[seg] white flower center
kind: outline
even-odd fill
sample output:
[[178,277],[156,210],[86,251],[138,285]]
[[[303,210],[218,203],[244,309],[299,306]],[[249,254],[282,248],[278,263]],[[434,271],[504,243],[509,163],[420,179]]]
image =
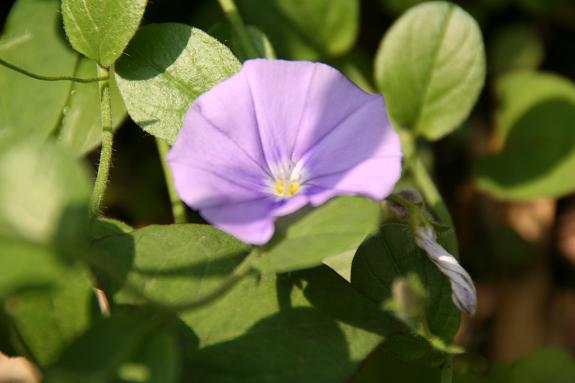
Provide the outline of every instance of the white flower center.
[[302,190],[303,184],[303,172],[300,166],[292,161],[283,161],[271,169],[271,171],[273,178],[268,181],[268,192],[282,199],[288,199],[292,197]]

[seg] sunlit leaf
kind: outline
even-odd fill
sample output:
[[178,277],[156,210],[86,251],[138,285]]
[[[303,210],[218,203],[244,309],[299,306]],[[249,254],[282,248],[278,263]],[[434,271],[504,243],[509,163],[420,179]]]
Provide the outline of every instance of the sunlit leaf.
[[376,57],[375,74],[377,85],[386,98],[387,105],[392,118],[398,124],[430,140],[435,140],[454,130],[469,114],[478,97],[483,85],[485,76],[485,58],[481,32],[475,20],[458,6],[444,2],[429,2],[412,8],[398,19],[388,31],[382,41]]
[[240,64],[228,48],[202,31],[182,24],[154,24],[143,27],[137,34],[128,47],[126,53],[118,62],[116,68],[117,82],[129,113],[133,120],[148,133],[173,143],[182,125],[184,114],[198,96],[218,83],[240,70]]
[[104,67],[108,67],[114,63],[122,53],[137,30],[145,10],[147,0],[62,0],[62,12],[66,33],[71,44],[77,51],[94,60]]
[[263,272],[283,272],[307,268],[320,265],[325,258],[349,251],[354,251],[367,236],[378,229],[379,217],[379,206],[377,202],[368,199],[356,197],[343,197],[331,201],[325,205],[307,213],[303,211],[296,215],[288,218],[291,224],[287,226],[285,233],[278,233],[277,244],[266,250],[256,265],[257,268]]

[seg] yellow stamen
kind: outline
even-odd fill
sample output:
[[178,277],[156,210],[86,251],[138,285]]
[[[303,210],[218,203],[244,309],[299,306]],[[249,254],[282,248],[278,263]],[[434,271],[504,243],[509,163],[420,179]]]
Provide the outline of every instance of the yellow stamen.
[[292,197],[293,196],[298,192],[300,188],[300,184],[297,182],[295,181],[290,183],[288,188],[287,195],[288,197]]
[[277,180],[274,187],[274,192],[278,197],[289,198],[293,196],[299,192],[300,186],[299,182],[295,181]]

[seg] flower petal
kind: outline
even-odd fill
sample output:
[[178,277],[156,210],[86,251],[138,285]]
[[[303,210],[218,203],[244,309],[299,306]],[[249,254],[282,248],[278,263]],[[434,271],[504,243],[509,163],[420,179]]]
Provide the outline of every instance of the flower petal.
[[252,200],[263,197],[263,193],[259,193],[222,175],[218,175],[204,169],[199,168],[183,163],[173,161],[170,163],[174,177],[174,182],[176,190],[181,199],[189,206],[198,210],[211,207]]
[[274,232],[274,218],[269,215],[274,206],[274,200],[267,198],[264,198],[256,200],[210,207],[202,210],[202,216],[216,227],[232,235],[245,242],[259,245],[264,244],[270,240]]
[[263,150],[267,161],[270,167],[290,159],[306,103],[308,90],[314,77],[314,72],[318,64],[301,61],[293,61],[256,59],[245,62],[241,72],[246,74],[250,86],[252,99]]
[[299,159],[341,123],[376,96],[366,93],[337,70],[325,64],[316,63],[313,78],[305,95],[305,105],[291,159],[295,161]]
[[316,188],[314,195],[310,195],[310,202],[315,206],[321,205],[331,198],[337,195],[359,195],[378,200],[382,199],[389,195],[393,190],[395,184],[401,175],[401,156],[382,156],[369,159],[350,169],[333,174],[318,177],[309,182],[309,185]]
[[233,141],[246,153],[262,165],[267,165],[264,156],[258,129],[254,106],[252,100],[250,85],[246,74],[243,70],[215,86],[196,100],[194,106],[201,115]]
[[256,193],[262,192],[266,188],[265,180],[269,178],[265,164],[261,164],[234,141],[231,137],[207,120],[195,105],[190,108],[185,117],[184,125],[180,131],[178,138],[168,155],[168,162],[179,165],[174,173],[177,182],[183,187],[188,183],[177,178],[190,178],[186,173],[186,166],[202,169],[207,172],[217,175],[225,175],[226,179]]
[[[301,165],[307,172],[305,179],[307,180],[322,176],[346,171],[373,157],[401,157],[401,148],[398,135],[392,128],[388,120],[382,96],[372,96],[371,100],[355,111],[333,129],[319,142],[308,151],[300,160]],[[385,168],[381,168],[381,173],[385,173]]]

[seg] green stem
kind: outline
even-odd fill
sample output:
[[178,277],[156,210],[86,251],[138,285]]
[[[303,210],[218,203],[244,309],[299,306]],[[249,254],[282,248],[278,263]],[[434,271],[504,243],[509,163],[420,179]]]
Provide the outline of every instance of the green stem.
[[238,37],[241,45],[248,58],[255,58],[259,56],[255,48],[252,43],[245,25],[233,0],[218,0],[219,3],[227,18]]
[[46,76],[33,73],[21,68],[2,59],[0,59],[0,65],[1,65],[15,71],[27,76],[38,80],[47,81],[73,81],[79,83],[87,83],[98,82],[108,80],[108,75],[100,77],[83,79],[85,78],[78,78],[71,76]]
[[[91,200],[91,210],[97,216],[100,212],[101,204],[105,190],[107,186],[111,162],[113,142],[113,136],[112,117],[109,80],[99,81],[99,91],[102,133],[102,146],[100,154],[100,159],[96,179]],[[98,65],[98,76],[105,76],[109,77],[109,70]]]
[[453,223],[449,212],[442,198],[430,176],[420,159],[416,156],[414,156],[411,163],[411,170],[416,184],[423,196],[426,202],[433,210],[441,222],[450,226],[453,227]]
[[447,207],[425,167],[418,156],[415,154],[412,158],[410,168],[412,172],[416,186],[422,194],[428,206],[429,205],[441,223],[448,226],[453,229],[447,238],[447,248],[457,259],[458,255],[458,246],[457,239],[454,232],[454,225],[451,216]]
[[440,382],[443,383],[451,383],[453,378],[453,371],[452,356],[446,355],[445,360],[442,366],[441,367],[441,377]]
[[167,163],[166,158],[170,146],[162,139],[156,138],[156,142],[163,170],[172,210],[174,221],[176,223],[186,223],[186,215],[185,208],[176,191],[174,185],[174,179],[170,168]]

